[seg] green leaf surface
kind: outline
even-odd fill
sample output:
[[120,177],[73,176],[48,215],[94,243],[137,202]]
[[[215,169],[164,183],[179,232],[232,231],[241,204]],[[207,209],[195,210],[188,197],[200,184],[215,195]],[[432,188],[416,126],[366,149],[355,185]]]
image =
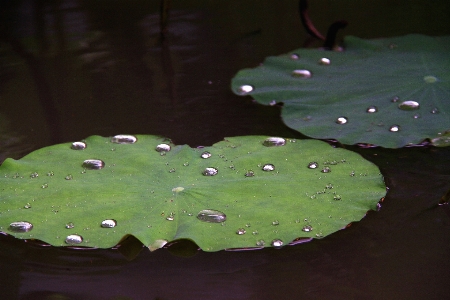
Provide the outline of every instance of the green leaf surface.
[[[308,136],[323,139],[336,139],[345,144],[368,143],[390,148],[402,147],[408,144],[417,144],[428,138],[432,138],[450,128],[450,36],[434,37],[419,35],[406,36],[383,39],[365,40],[350,36],[345,38],[345,52],[326,51],[318,49],[299,49],[277,57],[268,57],[259,68],[240,70],[232,81],[232,88],[235,93],[241,95],[250,95],[261,104],[272,105],[283,102],[282,118],[286,125]],[[406,110],[399,108],[404,101],[417,101],[418,107],[411,106]],[[294,70],[310,71],[311,77],[299,71],[294,74]],[[321,58],[329,58],[329,64]]]
[[[273,240],[280,239],[285,245],[298,238],[320,238],[343,228],[351,222],[360,220],[368,210],[376,208],[378,202],[385,194],[385,186],[378,168],[355,153],[314,140],[286,140],[285,146],[264,146],[265,136],[252,136],[228,138],[212,146],[199,149],[175,145],[160,137],[139,134],[134,144],[114,144],[111,138],[92,136],[85,140],[86,149],[74,150],[72,144],[61,144],[40,149],[19,160],[7,159],[0,168],[0,230],[22,239],[35,238],[56,246],[73,245],[105,248],[115,246],[124,236],[133,235],[152,249],[162,247],[167,240],[192,239],[205,251],[216,251],[227,248],[270,246]],[[226,220],[220,219],[218,223],[201,221],[197,216],[203,210],[216,210],[226,215]],[[101,169],[88,169],[85,161],[91,159],[101,160],[105,163]],[[66,242],[66,237],[75,234],[83,238],[82,243]],[[214,176],[204,176],[205,168],[214,168],[219,172]],[[116,221],[116,227],[105,228],[100,225],[106,220]],[[171,146],[171,151],[159,151],[163,142]],[[265,164],[273,164],[274,170],[263,171]],[[212,155],[208,158],[201,158],[204,151]],[[317,162],[317,168],[307,167],[312,162]],[[34,225],[29,232],[24,224]],[[14,229],[14,222],[29,222],[20,224]]]

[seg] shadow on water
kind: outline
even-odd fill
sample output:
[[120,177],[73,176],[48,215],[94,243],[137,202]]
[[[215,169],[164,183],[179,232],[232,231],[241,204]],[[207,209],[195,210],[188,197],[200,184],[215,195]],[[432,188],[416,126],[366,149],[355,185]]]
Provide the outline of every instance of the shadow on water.
[[[33,150],[59,142],[75,141],[94,134],[108,136],[121,133],[138,134],[157,134],[169,137],[177,144],[210,145],[228,136],[260,134],[306,138],[282,124],[279,107],[258,106],[248,97],[237,97],[230,91],[230,80],[239,69],[257,66],[266,56],[280,54],[301,46],[306,39],[298,14],[298,1],[223,1],[212,3],[205,1],[172,1],[166,38],[160,39],[159,1],[102,1],[25,0],[3,3],[0,12],[0,160],[9,157],[18,158]],[[130,262],[116,249],[77,250],[42,246],[0,234],[1,295],[6,299],[300,299],[445,299],[450,291],[447,280],[450,263],[450,217],[448,205],[438,205],[442,196],[450,191],[450,150],[424,147],[393,150],[379,148],[367,149],[348,147],[378,165],[390,189],[380,212],[369,213],[363,220],[324,239],[290,247],[254,251],[209,253],[200,251],[188,257],[173,254],[171,248],[140,253]],[[331,21],[344,17],[350,24],[338,37],[349,34],[367,38],[415,33],[435,35],[450,33],[444,25],[450,12],[448,1],[435,1],[432,5],[418,1],[377,1],[367,2],[321,0],[310,3],[310,14],[318,29],[325,31]]]

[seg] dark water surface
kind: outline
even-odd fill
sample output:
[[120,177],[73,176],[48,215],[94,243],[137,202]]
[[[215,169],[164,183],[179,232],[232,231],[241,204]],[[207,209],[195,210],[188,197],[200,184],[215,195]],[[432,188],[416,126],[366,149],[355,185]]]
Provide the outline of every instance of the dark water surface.
[[[306,138],[282,124],[279,107],[266,107],[253,103],[249,97],[234,96],[230,89],[230,80],[239,69],[257,66],[267,55],[278,55],[302,46],[307,39],[298,17],[296,0],[173,1],[165,42],[159,40],[159,1],[130,0],[0,1],[0,162],[7,157],[19,158],[36,149],[57,143],[79,140],[91,135],[109,136],[122,133],[163,135],[172,139],[175,144],[210,145],[228,136],[245,135],[267,135]],[[450,148],[417,147],[394,150],[380,148],[364,149],[346,147],[357,152],[381,168],[389,191],[380,211],[371,213],[360,222],[323,239],[285,248],[238,252],[198,252],[189,258],[173,254],[173,249],[161,249],[154,252],[143,251],[130,262],[116,249],[80,250],[39,246],[0,234],[0,292],[2,299],[445,299],[450,293],[450,210],[448,205],[437,205],[450,188]],[[346,19],[350,24],[340,35],[354,35],[365,38],[385,37],[413,33],[436,35],[449,34],[450,1],[395,1],[317,0],[310,4],[310,16],[322,33],[333,20]]]

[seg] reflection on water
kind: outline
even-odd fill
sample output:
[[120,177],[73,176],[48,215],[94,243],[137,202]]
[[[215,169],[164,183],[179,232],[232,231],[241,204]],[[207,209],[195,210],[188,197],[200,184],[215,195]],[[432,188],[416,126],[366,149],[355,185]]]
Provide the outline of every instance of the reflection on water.
[[[279,106],[263,106],[253,103],[250,97],[236,97],[230,90],[230,80],[239,69],[257,66],[266,56],[286,53],[301,46],[307,37],[301,27],[297,0],[199,1],[171,1],[166,38],[160,39],[159,1],[135,0],[131,1],[117,0],[25,0],[1,2],[0,19],[0,162],[7,157],[17,158],[32,150],[59,142],[79,141],[90,135],[113,136],[119,134],[157,134],[171,138],[175,144],[210,145],[228,136],[256,134],[300,138],[304,136],[287,128],[281,121]],[[375,148],[353,149],[380,166],[390,190],[379,213],[370,214],[362,221],[325,239],[294,246],[245,252],[198,253],[189,257],[174,256],[165,248],[153,252],[143,251],[129,263],[116,249],[83,251],[39,246],[0,234],[0,255],[2,295],[5,299],[48,299],[56,294],[62,299],[236,299],[277,299],[281,290],[286,298],[329,299],[341,294],[343,298],[446,298],[449,292],[446,280],[450,262],[448,247],[450,220],[438,202],[450,188],[448,182],[449,150],[424,147],[393,150]],[[408,33],[449,34],[447,23],[450,7],[449,1],[435,1],[431,4],[424,1],[381,1],[363,2],[319,0],[310,3],[310,15],[321,32],[334,20],[344,17],[350,24],[340,35],[351,34],[366,38],[399,35]]]

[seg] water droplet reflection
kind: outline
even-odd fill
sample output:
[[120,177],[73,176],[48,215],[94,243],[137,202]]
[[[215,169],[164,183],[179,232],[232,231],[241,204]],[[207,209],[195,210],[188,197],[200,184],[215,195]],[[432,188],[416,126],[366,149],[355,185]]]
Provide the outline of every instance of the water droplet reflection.
[[71,229],[75,227],[73,222],[70,222],[66,224],[65,227],[67,229]]
[[101,227],[104,228],[113,228],[117,225],[117,221],[113,219],[106,219],[101,222]]
[[274,239],[271,244],[272,246],[277,248],[278,247],[279,247],[283,246],[283,241],[279,239]]
[[378,112],[378,108],[375,106],[369,106],[366,111],[368,113],[374,113]]
[[201,173],[205,176],[214,176],[218,174],[218,170],[217,169],[212,167],[209,167],[207,168]]
[[308,168],[312,169],[316,169],[318,167],[318,163],[316,162],[311,162],[308,164]]
[[159,152],[169,152],[171,150],[171,146],[167,144],[163,144],[165,143],[157,145],[155,150]]
[[66,237],[65,242],[68,244],[78,244],[82,243],[83,239],[80,235],[72,234],[74,235],[70,235]]
[[339,124],[346,124],[348,121],[349,120],[345,117],[339,117],[338,119],[337,117],[336,123]]
[[399,104],[398,107],[399,109],[407,111],[416,110],[420,108],[420,104],[418,102],[409,100],[408,101],[404,101]]
[[310,78],[312,77],[312,73],[308,70],[295,70],[290,74],[294,77],[301,78]]
[[28,232],[33,229],[33,225],[29,222],[24,221],[20,221],[18,222],[14,222],[10,223],[9,228],[10,231],[15,232]]
[[243,228],[239,228],[236,232],[236,234],[241,235],[245,234],[246,232],[247,231]]
[[265,164],[262,168],[263,171],[273,171],[275,168],[276,167],[272,164]]
[[253,91],[253,86],[249,85],[243,85],[239,87],[237,92],[239,93],[237,94],[243,95],[247,94]]
[[94,159],[88,159],[83,162],[82,167],[89,170],[99,170],[103,168],[105,164],[102,160]]
[[137,140],[137,138],[135,136],[131,135],[116,135],[111,138],[111,142],[113,143],[120,144],[132,144],[136,142]]
[[86,148],[86,144],[83,142],[73,142],[71,146],[71,149],[76,150],[84,150]]
[[330,65],[331,63],[330,59],[326,58],[322,58],[319,60],[319,64],[324,65]]
[[210,209],[206,209],[201,211],[197,214],[197,218],[202,221],[212,223],[221,223],[226,221],[226,215],[222,212],[215,210]]
[[389,129],[389,131],[394,132],[398,132],[400,130],[400,126],[398,125],[392,125]]
[[263,143],[263,145],[268,147],[275,146],[282,146],[286,144],[286,140],[284,138],[276,137],[270,137],[266,139],[265,139]]
[[307,232],[309,232],[313,230],[312,226],[308,225],[305,225],[302,229],[302,231]]
[[211,157],[212,156],[210,152],[205,151],[205,153],[204,151],[201,155],[201,158],[206,159]]

